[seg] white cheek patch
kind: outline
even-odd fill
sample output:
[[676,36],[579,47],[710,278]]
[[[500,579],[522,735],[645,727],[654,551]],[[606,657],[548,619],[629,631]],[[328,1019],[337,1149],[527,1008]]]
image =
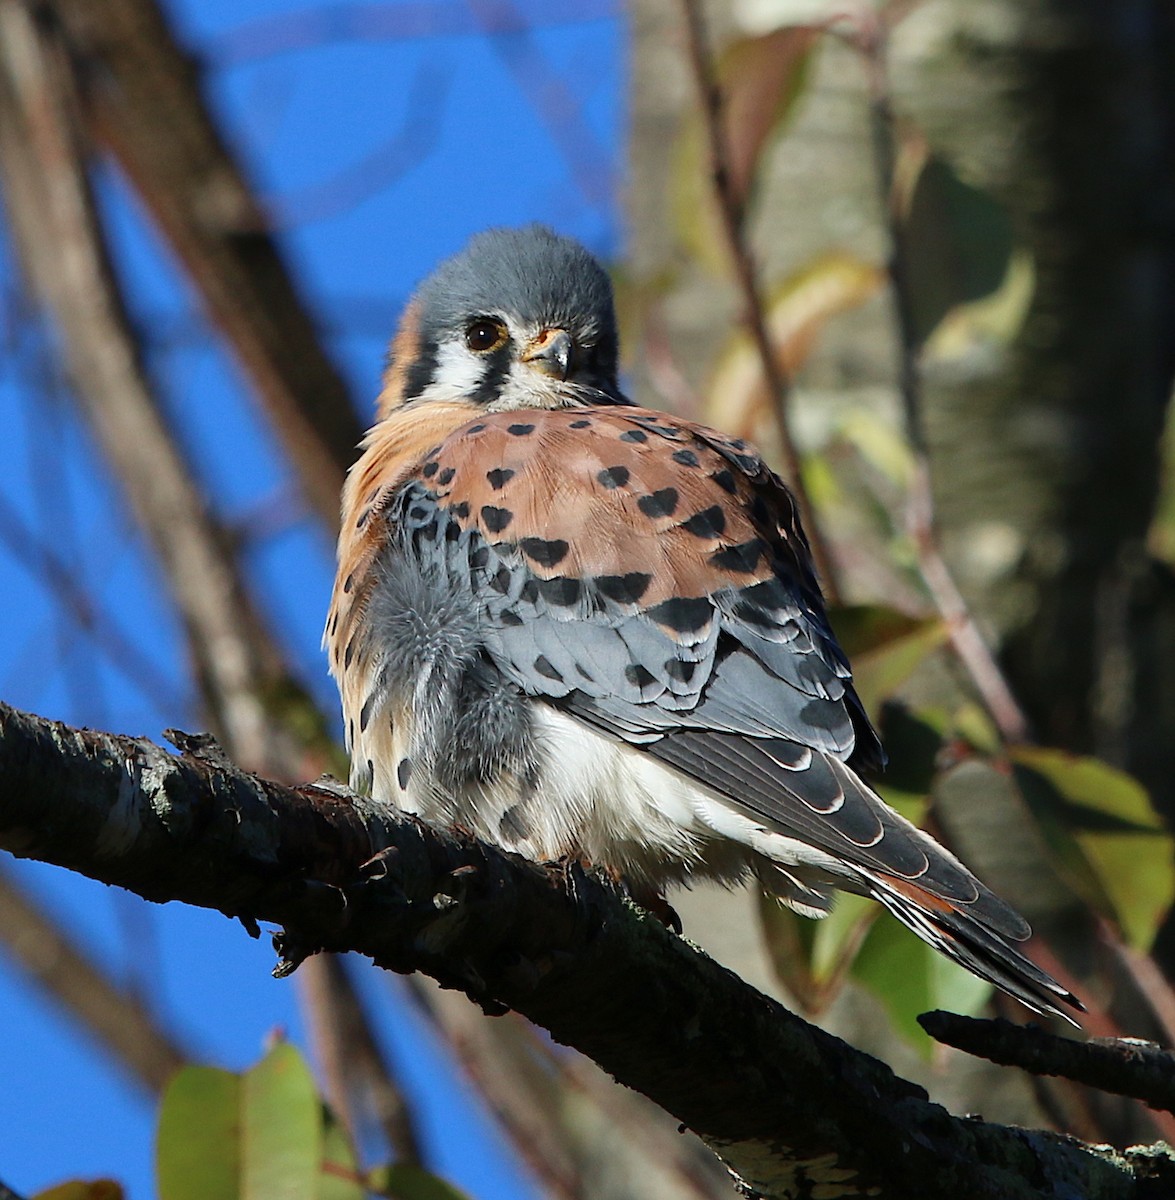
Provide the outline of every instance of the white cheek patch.
[[487,366],[487,361],[474,355],[460,339],[452,339],[441,344],[437,349],[436,366],[432,382],[418,395],[421,400],[446,400],[464,397],[475,391],[481,381]]

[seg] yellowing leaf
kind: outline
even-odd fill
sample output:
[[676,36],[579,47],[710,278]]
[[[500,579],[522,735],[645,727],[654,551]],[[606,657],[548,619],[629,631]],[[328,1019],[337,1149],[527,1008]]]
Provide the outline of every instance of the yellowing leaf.
[[369,1190],[392,1200],[469,1200],[466,1194],[440,1178],[419,1167],[398,1164],[375,1169],[367,1174],[366,1183]]
[[1016,746],[1010,753],[1021,789],[1070,882],[1094,907],[1117,922],[1129,944],[1147,950],[1175,897],[1175,845],[1152,808],[1147,792],[1133,777],[1094,758],[1071,755],[1055,749]]
[[171,1080],[163,1094],[156,1140],[156,1169],[159,1200],[236,1200],[240,1195],[240,1077],[222,1069],[191,1065],[180,1070]]
[[883,704],[947,638],[946,625],[939,619],[918,619],[880,606],[844,606],[831,611],[830,618],[838,638],[852,662],[854,683],[869,715],[877,721]]
[[724,99],[723,115],[726,141],[730,158],[730,180],[735,196],[741,202],[745,200],[751,188],[763,146],[771,136],[779,133],[791,114],[807,77],[811,55],[821,30],[803,26],[780,27],[766,34],[737,39],[721,54],[717,72]]
[[44,1190],[33,1196],[31,1200],[124,1200],[125,1194],[121,1185],[111,1179],[98,1179],[90,1181],[68,1181]]
[[[847,253],[833,252],[818,257],[787,278],[767,298],[766,313],[768,333],[778,360],[788,375],[793,376],[805,363],[826,323],[836,315],[863,303],[880,289],[884,275],[878,267]],[[760,360],[748,335],[740,330],[734,334],[723,352],[706,391],[705,418],[736,436],[744,437],[762,444],[777,441],[771,404],[763,383]]]

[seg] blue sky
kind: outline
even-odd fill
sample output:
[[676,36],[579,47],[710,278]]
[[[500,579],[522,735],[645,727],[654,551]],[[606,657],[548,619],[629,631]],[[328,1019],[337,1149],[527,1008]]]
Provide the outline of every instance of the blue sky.
[[[271,0],[171,0],[169,7],[182,38],[204,61],[212,102],[282,229],[283,243],[341,365],[365,405],[374,396],[384,348],[402,301],[433,264],[485,225],[542,220],[580,238],[607,260],[622,247],[617,196],[622,165],[624,29],[613,4],[583,3],[556,20],[547,5],[522,1],[513,7],[538,26],[527,37],[489,38],[478,20],[490,8],[477,2],[314,6]],[[0,238],[4,352],[0,364],[0,571],[7,623],[0,647],[0,699],[46,716],[159,738],[165,726],[195,727],[179,629],[129,515],[54,371],[51,338],[18,310],[12,249]],[[296,506],[273,443],[235,366],[219,352],[194,300],[117,175],[100,170],[97,182],[137,321],[146,336],[152,369],[188,456],[225,518],[248,532],[248,569],[311,688],[334,708],[333,690],[318,648],[334,549]],[[43,902],[117,978],[142,989],[163,1021],[204,1061],[241,1069],[259,1058],[266,1034],[278,1028],[303,1041],[293,985],[271,979],[272,950],[217,914],[149,904],[60,871],[6,859],[0,865]],[[0,1079],[0,1179],[28,1194],[65,1178],[109,1175],[125,1183],[133,1200],[150,1200],[154,1104],[0,953]],[[398,981],[372,977],[364,988],[384,1016],[380,1030],[412,1084],[436,1167],[481,1199],[536,1195],[399,992]],[[77,629],[35,571],[11,551],[14,531],[40,551],[49,547],[150,664],[134,670]],[[569,102],[563,122],[544,120],[532,102],[535,92]]]

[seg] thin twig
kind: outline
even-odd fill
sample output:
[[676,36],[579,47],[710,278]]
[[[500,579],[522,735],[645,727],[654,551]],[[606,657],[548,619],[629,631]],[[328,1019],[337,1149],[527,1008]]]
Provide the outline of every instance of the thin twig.
[[0,872],[0,926],[4,931],[4,946],[26,973],[113,1053],[138,1084],[154,1094],[161,1091],[173,1073],[189,1059],[189,1054],[161,1025],[141,1000],[117,986],[70,937],[6,876]]
[[986,1019],[970,1018],[942,1011],[921,1014],[917,1019],[925,1031],[938,1041],[1002,1065],[1016,1066],[1037,1075],[1057,1076],[1115,1094],[1139,1099],[1153,1109],[1175,1114],[1175,1055],[1150,1043],[1127,1039],[1100,1039],[1083,1043],[1045,1031],[1035,1026],[1020,1026],[1002,1018]]
[[324,350],[317,319],[300,295],[277,241],[267,233],[264,211],[204,99],[197,63],[180,46],[157,0],[53,0],[47,7],[63,23],[71,48],[87,66],[83,113],[93,134],[108,147],[183,266],[190,283],[251,381],[312,509],[328,529],[337,529],[339,491],[363,431],[343,378]]
[[161,713],[171,714],[172,718],[189,710],[190,703],[122,630],[112,616],[74,580],[68,568],[24,523],[14,508],[0,492],[0,544],[40,582],[80,629],[101,648],[112,666],[149,699]]
[[323,953],[307,960],[298,973],[302,983],[299,994],[305,1005],[308,1026],[314,1046],[315,1058],[323,1073],[332,1108],[350,1134],[352,1144],[358,1148],[361,1125],[356,1102],[366,1102],[381,1127],[395,1163],[421,1166],[425,1160],[413,1116],[401,1090],[390,1083],[396,1074],[375,1038],[369,1016],[343,960],[337,955]]
[[942,554],[938,538],[930,462],[923,424],[918,342],[912,308],[913,299],[907,273],[907,232],[894,182],[895,171],[893,146],[896,124],[891,101],[886,62],[887,28],[884,17],[861,13],[853,36],[866,64],[873,149],[882,210],[890,244],[888,267],[898,331],[899,357],[899,384],[908,441],[914,462],[908,493],[906,520],[924,582],[945,623],[953,647],[1005,741],[1013,743],[1028,741],[1031,735],[1028,719],[1011,689],[1003,671],[985,639]]
[[680,0],[685,23],[688,58],[706,134],[710,180],[742,302],[744,322],[755,348],[780,437],[785,471],[800,508],[814,561],[829,600],[836,604],[839,592],[834,562],[824,538],[802,477],[802,463],[789,429],[788,412],[791,382],[773,347],[758,286],[755,262],[746,238],[744,203],[735,191],[730,165],[731,161],[724,119],[722,92],[715,73],[701,0]]

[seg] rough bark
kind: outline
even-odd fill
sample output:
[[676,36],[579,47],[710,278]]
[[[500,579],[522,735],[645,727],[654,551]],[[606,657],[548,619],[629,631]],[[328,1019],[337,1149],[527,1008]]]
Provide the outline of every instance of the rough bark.
[[257,921],[277,922],[283,971],[318,949],[359,951],[391,971],[423,971],[495,1012],[514,1008],[661,1105],[710,1144],[755,1194],[767,1197],[952,1195],[962,1200],[1004,1200],[1065,1194],[1086,1197],[1149,1197],[1175,1187],[1175,1162],[1162,1147],[1118,1154],[1058,1136],[953,1117],[883,1065],[787,1012],[578,869],[543,868],[472,840],[405,821],[332,783],[292,788],[242,773],[205,740],[174,735],[187,751],[177,759],[144,740],[74,729],[0,706],[0,846],[15,854],[55,863],[160,902],[176,900],[220,910],[256,931]]

